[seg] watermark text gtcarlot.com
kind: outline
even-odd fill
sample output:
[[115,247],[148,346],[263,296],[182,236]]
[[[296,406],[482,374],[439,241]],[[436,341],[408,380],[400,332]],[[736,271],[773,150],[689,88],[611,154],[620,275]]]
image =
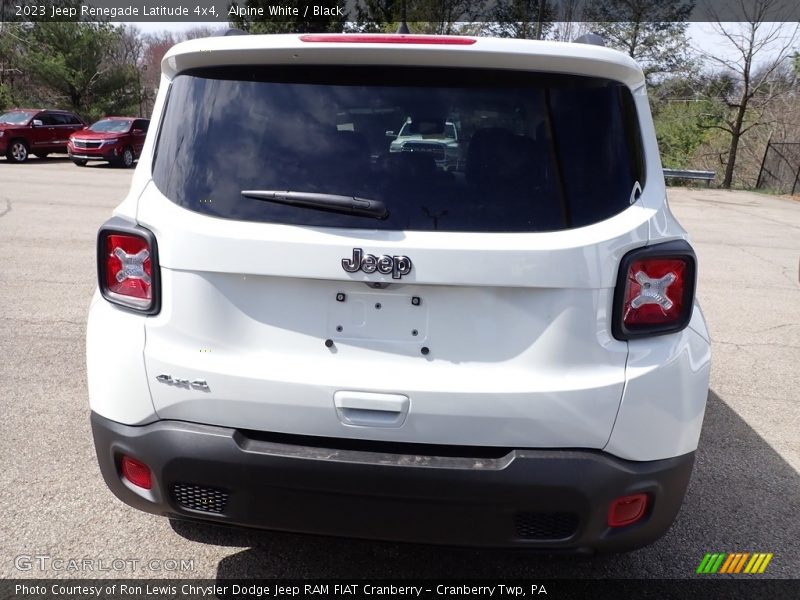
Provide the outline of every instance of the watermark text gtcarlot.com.
[[97,572],[140,572],[144,571],[153,573],[178,572],[191,572],[195,570],[194,559],[152,558],[93,558],[87,557],[77,558],[59,557],[42,554],[25,554],[14,557],[14,567],[19,571],[54,572],[76,572],[80,573]]

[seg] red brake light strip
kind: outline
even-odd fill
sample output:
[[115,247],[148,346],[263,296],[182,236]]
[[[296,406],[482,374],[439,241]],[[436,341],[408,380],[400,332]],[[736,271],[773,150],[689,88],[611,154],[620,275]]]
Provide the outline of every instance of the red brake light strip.
[[298,36],[300,40],[304,42],[347,43],[373,43],[396,44],[422,44],[445,45],[471,45],[477,42],[475,38],[451,36],[408,35],[400,34],[307,34]]

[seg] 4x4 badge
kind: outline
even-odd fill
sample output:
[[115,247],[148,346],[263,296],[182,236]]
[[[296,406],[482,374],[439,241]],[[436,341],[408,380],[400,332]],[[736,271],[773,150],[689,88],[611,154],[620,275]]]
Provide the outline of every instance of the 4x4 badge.
[[343,269],[347,272],[354,273],[360,270],[366,273],[372,273],[376,271],[383,274],[391,274],[393,279],[400,279],[403,275],[407,275],[412,270],[412,262],[407,256],[393,255],[395,256],[384,255],[377,257],[371,254],[365,254],[361,248],[354,248],[352,258],[345,258],[341,261]]

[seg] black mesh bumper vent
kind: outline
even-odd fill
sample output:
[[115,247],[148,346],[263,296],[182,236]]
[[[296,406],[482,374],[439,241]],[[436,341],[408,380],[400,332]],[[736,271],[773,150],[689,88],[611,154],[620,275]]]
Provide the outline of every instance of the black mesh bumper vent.
[[172,495],[176,503],[186,509],[219,514],[223,513],[228,499],[228,492],[221,489],[195,485],[185,484],[174,484],[172,487]]
[[576,514],[565,512],[521,512],[516,514],[514,518],[517,536],[524,539],[541,540],[552,540],[565,539],[574,535],[578,529],[579,519]]

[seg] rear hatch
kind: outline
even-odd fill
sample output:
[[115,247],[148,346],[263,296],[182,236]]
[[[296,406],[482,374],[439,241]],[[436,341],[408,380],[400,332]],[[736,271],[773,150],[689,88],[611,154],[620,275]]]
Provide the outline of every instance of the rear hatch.
[[[251,65],[197,68],[179,73],[172,82],[153,161],[153,177],[141,199],[137,220],[157,234],[164,294],[160,315],[147,319],[145,358],[154,404],[160,417],[272,432],[422,443],[517,447],[603,447],[610,434],[624,388],[627,346],[610,335],[613,290],[619,259],[629,248],[647,243],[649,213],[633,200],[644,182],[635,106],[629,87],[616,81],[584,75],[450,68]],[[390,131],[405,121],[424,123],[428,132],[452,122],[458,129],[458,166],[442,168],[428,152],[390,152]],[[174,385],[175,380],[203,381],[208,385]]]

